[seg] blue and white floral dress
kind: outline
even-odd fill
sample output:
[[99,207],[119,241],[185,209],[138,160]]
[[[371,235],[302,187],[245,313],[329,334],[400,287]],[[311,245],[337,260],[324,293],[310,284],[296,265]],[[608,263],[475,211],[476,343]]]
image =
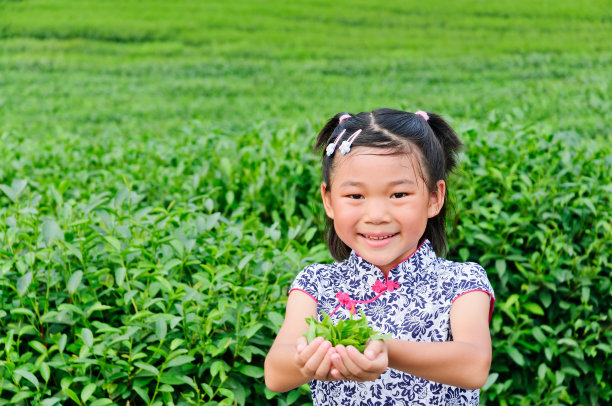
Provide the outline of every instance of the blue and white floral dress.
[[[372,328],[383,333],[391,333],[393,338],[418,342],[438,342],[451,341],[450,316],[451,305],[458,297],[469,292],[482,291],[491,295],[491,313],[494,302],[494,293],[483,268],[475,263],[456,263],[437,257],[429,241],[425,240],[411,256],[390,270],[386,279],[380,269],[360,257],[353,251],[347,260],[339,263],[309,265],[298,274],[290,290],[301,290],[317,301],[319,318],[322,319],[322,311],[332,315],[332,320],[349,319],[351,307],[363,310]],[[479,391],[462,389],[421,378],[389,367],[376,381],[365,382],[347,381],[314,381],[310,382],[314,405],[478,405]]]

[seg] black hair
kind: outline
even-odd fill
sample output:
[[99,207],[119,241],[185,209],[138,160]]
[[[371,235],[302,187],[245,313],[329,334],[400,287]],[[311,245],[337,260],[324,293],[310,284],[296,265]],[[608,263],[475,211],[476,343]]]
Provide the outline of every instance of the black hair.
[[[326,185],[326,192],[331,191],[330,179],[336,153],[326,155],[325,147],[334,141],[345,131],[341,141],[345,140],[357,130],[362,130],[352,143],[352,148],[364,146],[391,150],[398,154],[411,152],[413,146],[418,149],[417,157],[421,174],[430,192],[435,191],[437,181],[442,180],[446,182],[448,174],[457,166],[456,154],[463,145],[455,133],[442,117],[433,113],[427,113],[428,120],[421,115],[388,108],[383,108],[368,112],[364,112],[354,115],[348,113],[339,113],[330,119],[319,133],[315,143],[315,150],[323,149],[322,168],[322,178]],[[447,184],[444,202],[438,214],[428,220],[425,231],[421,239],[429,239],[437,255],[444,255],[446,251],[446,234],[445,229],[448,188]],[[333,220],[327,217],[326,226],[327,243],[332,256],[339,261],[348,258],[351,250],[338,236],[335,231]],[[349,114],[350,118],[341,121],[340,119],[344,114]]]

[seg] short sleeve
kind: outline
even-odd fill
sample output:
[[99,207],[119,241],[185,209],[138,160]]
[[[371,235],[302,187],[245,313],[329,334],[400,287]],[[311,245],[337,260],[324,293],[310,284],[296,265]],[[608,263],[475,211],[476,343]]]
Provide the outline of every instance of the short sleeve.
[[297,290],[301,291],[312,297],[315,302],[318,302],[320,298],[320,278],[318,274],[318,269],[316,265],[309,265],[299,272],[292,284],[289,293],[289,295],[292,291]]
[[453,302],[463,295],[475,291],[481,291],[487,293],[490,297],[490,303],[489,322],[491,319],[495,300],[494,291],[488,279],[486,272],[479,264],[473,263],[463,263],[457,270],[454,296],[452,301]]

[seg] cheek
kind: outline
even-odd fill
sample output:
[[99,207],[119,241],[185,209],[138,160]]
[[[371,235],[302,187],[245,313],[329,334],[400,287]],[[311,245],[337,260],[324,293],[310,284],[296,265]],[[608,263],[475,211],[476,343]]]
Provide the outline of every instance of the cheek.
[[335,215],[334,222],[336,226],[340,228],[354,225],[358,221],[360,217],[360,210],[348,205],[343,206],[337,207],[335,209]]

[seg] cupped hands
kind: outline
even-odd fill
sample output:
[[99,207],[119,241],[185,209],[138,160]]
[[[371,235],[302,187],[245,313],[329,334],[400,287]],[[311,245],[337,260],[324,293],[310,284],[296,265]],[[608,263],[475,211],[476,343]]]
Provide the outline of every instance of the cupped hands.
[[381,340],[370,340],[362,355],[355,347],[339,345],[333,348],[330,342],[321,337],[317,337],[309,345],[305,337],[299,337],[296,343],[297,349],[294,360],[296,365],[307,381],[314,380],[330,381],[335,380],[352,380],[362,382],[375,380],[388,368],[388,355],[386,343]]

